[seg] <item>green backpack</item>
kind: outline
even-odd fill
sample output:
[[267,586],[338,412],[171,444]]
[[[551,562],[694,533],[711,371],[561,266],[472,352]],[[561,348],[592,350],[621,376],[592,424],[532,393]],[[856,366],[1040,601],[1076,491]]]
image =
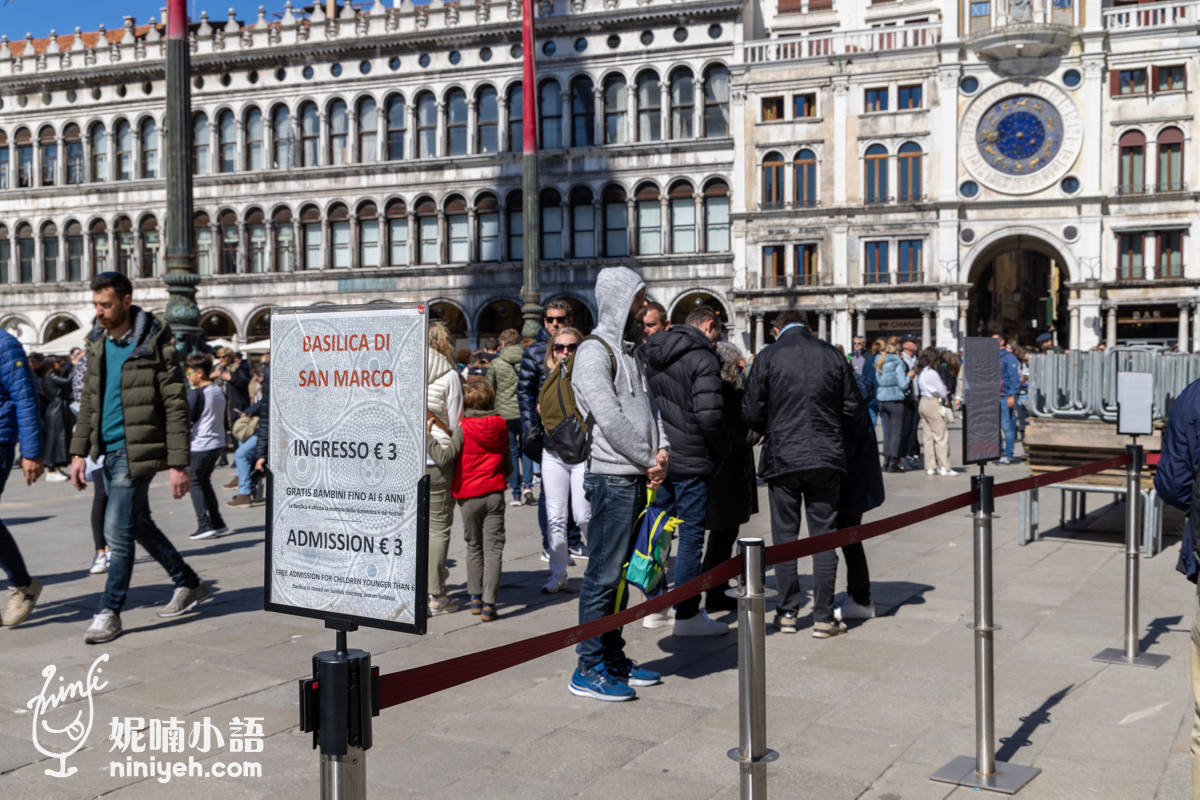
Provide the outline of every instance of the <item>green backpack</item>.
[[655,503],[655,490],[647,489],[647,506],[640,513],[635,533],[634,551],[625,567],[625,578],[626,582],[641,589],[647,595],[654,592],[664,575],[674,533],[682,519],[670,516]]
[[[572,465],[582,463],[588,458],[591,444],[591,429],[595,421],[591,414],[581,420],[572,383],[575,353],[561,360],[543,383],[538,399],[544,435],[545,447],[552,450],[566,464]],[[616,375],[617,363],[613,351],[603,339],[589,335],[583,341],[595,340],[607,350],[610,357],[612,377]]]

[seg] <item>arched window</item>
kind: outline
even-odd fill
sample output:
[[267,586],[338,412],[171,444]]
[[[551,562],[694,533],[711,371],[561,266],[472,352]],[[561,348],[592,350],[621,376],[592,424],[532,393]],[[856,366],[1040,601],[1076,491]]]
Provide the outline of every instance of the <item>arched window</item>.
[[638,255],[657,255],[662,253],[661,230],[661,208],[658,188],[652,184],[643,184],[636,193],[638,238]]
[[286,169],[295,165],[294,133],[291,117],[288,109],[282,105],[276,107],[273,112],[272,127],[272,135],[274,147],[273,167],[281,169]]
[[469,245],[469,227],[466,200],[460,195],[453,195],[445,202],[446,223],[448,238],[448,262],[453,263],[465,263],[470,260]]
[[350,265],[350,255],[351,239],[349,210],[344,204],[338,203],[330,207],[327,215],[329,222],[330,233],[332,248],[332,269],[348,269]]
[[221,257],[220,270],[221,274],[235,274],[237,270],[237,259],[239,244],[239,234],[237,218],[233,211],[228,210],[221,213],[220,217],[221,239]]
[[596,256],[596,227],[595,210],[592,191],[585,187],[577,187],[569,194],[569,204],[571,212],[572,230],[572,258],[592,258]]
[[47,283],[53,283],[58,281],[59,238],[57,226],[52,222],[46,222],[41,229],[43,268],[43,281]]
[[22,128],[17,131],[15,138],[18,160],[18,187],[27,188],[34,186],[34,157],[32,137],[28,129]]
[[263,212],[256,208],[250,210],[246,216],[246,224],[248,267],[250,273],[262,273],[266,271],[266,245],[267,241],[265,219]]
[[426,198],[416,204],[415,211],[417,217],[418,257],[418,263],[424,265],[435,265],[439,262],[438,241],[438,229],[437,208],[432,199]]
[[360,204],[357,215],[358,223],[358,254],[360,267],[380,267],[379,251],[380,239],[380,230],[377,207],[370,201]]
[[431,92],[425,92],[417,97],[417,158],[433,158],[437,156],[437,103]]
[[669,196],[671,223],[671,253],[694,253],[696,249],[696,226],[694,188],[686,181],[677,181],[670,187]]
[[339,99],[332,102],[329,107],[330,141],[329,165],[340,166],[350,163],[348,138],[349,130],[349,119],[346,103]]
[[193,119],[193,171],[194,175],[200,176],[209,174],[210,134],[208,119],[205,113],[197,113]]
[[1157,139],[1158,149],[1158,192],[1176,192],[1184,190],[1183,165],[1183,150],[1184,136],[1182,131],[1175,127],[1169,127],[1160,132]]
[[516,153],[523,152],[523,120],[524,114],[522,85],[518,83],[510,88],[508,94],[508,151]]
[[246,114],[245,120],[246,142],[246,169],[250,171],[259,171],[263,169],[264,145],[264,125],[261,111],[253,106]]
[[624,77],[620,75],[613,75],[605,80],[603,87],[605,126],[605,144],[622,144],[628,142],[627,129],[627,85]]
[[399,95],[393,95],[387,102],[388,152],[387,156],[389,160],[402,160],[404,156],[404,142],[407,125],[407,112],[404,98]]
[[156,123],[151,119],[145,119],[141,126],[141,154],[142,158],[141,167],[141,177],[147,179],[157,178],[159,174],[158,155],[159,141]]
[[235,119],[232,111],[227,110],[220,113],[218,117],[217,133],[219,153],[218,169],[222,173],[233,173],[236,169],[236,153],[237,143]]
[[491,87],[485,87],[477,94],[477,152],[481,154],[494,154],[499,152],[499,111],[498,96],[496,90]]
[[300,217],[303,232],[304,266],[305,270],[318,270],[322,268],[323,262],[322,229],[319,210],[316,206],[310,205],[302,209]]
[[156,218],[152,215],[146,215],[142,220],[140,225],[141,235],[141,263],[142,277],[151,277],[161,274],[158,265],[158,255],[160,248],[160,238]]
[[357,112],[358,136],[358,152],[357,156],[360,163],[375,163],[378,159],[378,125],[379,121],[376,102],[371,98],[364,98],[359,101]]
[[561,195],[554,189],[544,189],[540,195],[541,223],[541,258],[547,260],[563,259],[563,244],[562,239],[563,227]]
[[17,230],[18,262],[18,270],[17,274],[18,282],[26,284],[33,283],[34,277],[35,244],[32,227],[26,223],[22,223]]
[[617,257],[629,255],[628,236],[628,205],[625,190],[617,185],[610,185],[604,188],[601,197],[604,209],[605,245],[604,255],[608,257]]
[[500,232],[498,206],[498,202],[494,194],[485,193],[476,198],[476,207],[477,233],[479,244],[479,261],[484,262],[496,262],[500,260]]
[[638,142],[660,141],[662,137],[661,89],[657,75],[651,71],[644,71],[637,78],[638,112]]
[[670,138],[675,140],[688,139],[694,138],[694,124],[695,102],[694,81],[693,74],[689,68],[677,68],[671,75],[670,82],[671,116],[671,127]]
[[595,145],[595,102],[594,85],[591,79],[587,77],[578,77],[571,83],[572,107],[572,146],[579,147]]
[[[194,213],[193,223],[196,251],[196,260],[198,274],[203,276],[212,274],[213,260],[213,238],[210,218],[204,211]],[[92,234],[94,240],[96,234]]]
[[864,171],[865,175],[864,200],[866,204],[879,204],[886,203],[888,198],[888,181],[887,168],[888,156],[886,148],[879,143],[868,147],[865,156]]
[[817,203],[817,164],[814,152],[807,149],[798,152],[794,161],[794,203],[797,208],[814,207]]
[[300,110],[301,166],[308,167],[319,166],[320,121],[315,103],[309,102],[302,105]]
[[508,210],[509,229],[507,233],[508,237],[508,257],[510,261],[521,261],[523,257],[523,217],[524,213],[523,204],[523,195],[520,189],[509,193],[506,200],[506,206]]
[[63,135],[66,163],[66,183],[72,185],[78,185],[84,183],[84,151],[81,131],[78,125],[71,123],[64,127]]
[[54,129],[49,126],[44,126],[39,133],[39,144],[41,152],[41,186],[53,186],[56,182],[56,174],[58,158],[58,148]]
[[274,256],[274,272],[293,272],[296,268],[296,249],[295,230],[290,209],[282,207],[275,210],[272,216],[274,240],[273,244]]
[[[91,129],[91,182],[106,182],[108,177],[108,144],[109,138],[104,125],[97,123]],[[4,186],[7,188],[7,181]]]
[[1129,131],[1122,135],[1119,140],[1120,154],[1120,183],[1118,189],[1119,194],[1139,194],[1145,192],[1145,137],[1140,131]]
[[921,175],[922,161],[922,151],[919,145],[911,141],[901,146],[898,153],[899,191],[899,201],[912,203],[921,201],[922,191],[922,179]]
[[[110,243],[106,223],[102,220],[95,220],[90,227],[91,247],[93,270],[93,274],[97,274],[111,270],[110,253]],[[7,259],[3,259],[6,264]]]
[[708,182],[704,188],[705,202],[705,248],[707,252],[725,252],[731,249],[730,236],[729,188],[724,180],[714,179]]
[[557,81],[550,80],[541,84],[539,91],[539,130],[541,141],[539,146],[543,149],[557,149],[563,147],[563,133],[562,129],[563,101],[561,89]]
[[764,157],[762,171],[763,209],[778,209],[783,207],[784,201],[783,193],[784,189],[784,163],[783,156],[777,152],[771,152]]
[[388,225],[389,259],[389,266],[406,266],[408,262],[408,221],[407,208],[403,200],[394,200],[388,203],[385,211]]
[[447,120],[446,125],[447,146],[446,151],[449,156],[462,156],[468,154],[468,120],[466,92],[460,89],[454,89],[449,92],[446,97]]
[[709,138],[729,136],[729,73],[727,67],[715,65],[708,68],[705,72],[704,90],[705,94],[705,136]]
[[82,281],[82,269],[84,245],[83,228],[77,221],[72,220],[68,222],[65,230],[67,246],[67,266],[65,279],[71,281]]

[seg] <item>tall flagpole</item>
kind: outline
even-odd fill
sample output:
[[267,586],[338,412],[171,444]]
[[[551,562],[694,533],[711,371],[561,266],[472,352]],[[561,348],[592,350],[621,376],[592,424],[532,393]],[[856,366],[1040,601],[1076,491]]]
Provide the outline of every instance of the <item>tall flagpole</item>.
[[166,70],[165,169],[167,209],[166,220],[166,274],[164,278],[169,294],[165,316],[173,331],[181,359],[203,349],[203,332],[200,326],[200,314],[195,297],[201,279],[196,270],[193,218],[192,157],[192,132],[190,90],[190,57],[188,37],[187,0],[168,0]]
[[525,338],[535,338],[542,327],[542,315],[539,266],[540,254],[540,205],[537,166],[537,91],[535,65],[534,0],[523,0],[522,50],[523,56],[522,102],[523,108],[523,285],[522,291],[524,324],[522,333]]

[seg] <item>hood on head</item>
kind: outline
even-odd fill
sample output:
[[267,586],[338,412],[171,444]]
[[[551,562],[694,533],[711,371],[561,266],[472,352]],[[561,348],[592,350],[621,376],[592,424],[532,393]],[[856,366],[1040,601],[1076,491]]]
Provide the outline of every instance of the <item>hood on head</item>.
[[505,361],[515,366],[521,363],[524,352],[524,348],[519,344],[515,344],[502,348],[496,357]]
[[622,340],[631,313],[630,309],[635,296],[645,285],[641,278],[632,270],[625,266],[606,268],[600,271],[596,281],[595,294],[598,309],[596,333],[616,344]]
[[657,332],[649,337],[644,348],[647,363],[656,370],[663,370],[690,352],[696,350],[705,350],[712,351],[713,347],[702,331],[690,325],[685,324],[666,331]]

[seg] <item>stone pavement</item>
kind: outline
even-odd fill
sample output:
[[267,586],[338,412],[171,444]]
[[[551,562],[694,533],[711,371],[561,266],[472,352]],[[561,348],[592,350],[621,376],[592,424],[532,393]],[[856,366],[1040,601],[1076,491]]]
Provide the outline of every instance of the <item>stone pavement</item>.
[[[333,646],[333,634],[312,620],[262,612],[263,509],[229,510],[230,535],[199,543],[186,539],[195,524],[189,501],[172,502],[161,477],[151,491],[155,518],[217,594],[199,613],[162,621],[153,611],[169,598],[171,585],[156,563],[138,563],[124,620],[126,635],[104,647],[81,642],[105,579],[90,574],[89,494],[78,494],[66,484],[9,485],[0,510],[46,587],[36,613],[24,626],[0,630],[0,799],[81,798],[316,798],[318,757],[297,727],[296,680],[310,673],[311,654]],[[1188,635],[1196,592],[1174,569],[1177,537],[1168,535],[1166,552],[1142,564],[1141,617],[1143,646],[1172,657],[1158,672],[1092,663],[1093,654],[1121,643],[1124,586],[1120,506],[1094,510],[1089,533],[1058,531],[1055,503],[1042,502],[1043,541],[1016,546],[1016,496],[999,500],[995,532],[997,729],[999,758],[1044,769],[1018,797],[1172,800],[1190,797]],[[736,635],[691,641],[637,626],[626,629],[630,655],[666,675],[662,685],[641,690],[635,703],[606,704],[575,697],[565,690],[574,655],[566,650],[385,712],[375,720],[375,746],[367,755],[371,795],[392,798],[736,798],[737,767],[724,754],[737,744]],[[970,523],[960,511],[867,543],[879,617],[829,641],[768,632],[768,742],[781,756],[769,769],[771,796],[781,798],[900,800],[967,797],[968,791],[928,781],[928,775],[954,757],[973,753],[972,556]],[[370,630],[349,634],[350,645],[372,652],[384,672],[436,662],[571,625],[576,621],[575,595],[541,596],[544,574],[534,508],[510,508],[500,620],[484,625],[465,612],[434,618],[425,638]],[[149,760],[150,752],[120,751],[110,739],[113,718],[142,718],[145,736],[159,733],[149,720],[183,720],[187,733],[207,716],[224,736],[223,744],[187,741],[183,755],[154,754],[158,760],[194,758],[203,767],[258,762],[262,777],[151,779],[110,774],[110,761]],[[39,694],[49,663],[70,681],[79,680],[100,653],[109,654],[92,710],[80,699],[48,714],[50,728],[95,718],[84,747],[66,761],[79,771],[63,779],[44,774],[56,764],[33,748],[27,700]],[[914,508],[968,488],[968,478],[929,478],[921,473],[887,477],[890,498],[875,518]],[[231,718],[263,718],[262,753],[232,752]],[[464,546],[457,534],[451,549],[451,586],[465,590]],[[743,532],[766,536],[770,528],[763,512]],[[1025,475],[1020,465],[993,470],[1001,482]],[[582,564],[570,570],[575,590]]]

